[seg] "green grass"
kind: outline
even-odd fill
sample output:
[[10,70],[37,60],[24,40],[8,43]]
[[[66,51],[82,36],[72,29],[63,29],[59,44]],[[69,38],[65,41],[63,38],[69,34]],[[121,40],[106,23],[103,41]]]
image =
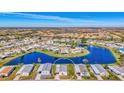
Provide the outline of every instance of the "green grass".
[[82,76],[82,79],[85,80],[94,80],[89,76],[90,77],[87,76]]
[[101,77],[105,80],[120,80],[116,75],[109,70],[107,68],[107,70],[109,74],[109,76],[107,77],[103,76],[105,77]]
[[72,79],[76,79],[76,77],[74,69],[74,64],[68,64],[67,66],[67,70],[69,78]]
[[93,74],[95,73],[91,72],[89,66],[90,68],[90,65],[86,65],[89,73],[90,75],[90,77],[83,77],[83,79],[93,80],[97,80],[97,77]]
[[56,73],[56,64],[53,64],[52,67],[52,74],[55,75]]

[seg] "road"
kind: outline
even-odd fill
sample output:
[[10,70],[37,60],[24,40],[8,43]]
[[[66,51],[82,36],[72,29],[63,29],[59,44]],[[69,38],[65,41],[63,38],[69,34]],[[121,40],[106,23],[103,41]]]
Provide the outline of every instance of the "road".
[[38,73],[35,78],[35,80],[41,80],[41,74]]
[[77,80],[82,80],[82,77],[81,76],[76,74]]
[[54,79],[56,80],[60,80],[59,74],[56,74]]

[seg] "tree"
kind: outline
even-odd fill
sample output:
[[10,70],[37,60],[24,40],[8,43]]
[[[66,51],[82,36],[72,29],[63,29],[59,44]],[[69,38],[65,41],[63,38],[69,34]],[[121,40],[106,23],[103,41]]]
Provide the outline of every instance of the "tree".
[[81,43],[86,43],[87,41],[87,39],[85,38],[81,38]]
[[89,62],[88,59],[83,59],[82,61],[86,64]]
[[41,58],[38,58],[38,62],[41,63]]

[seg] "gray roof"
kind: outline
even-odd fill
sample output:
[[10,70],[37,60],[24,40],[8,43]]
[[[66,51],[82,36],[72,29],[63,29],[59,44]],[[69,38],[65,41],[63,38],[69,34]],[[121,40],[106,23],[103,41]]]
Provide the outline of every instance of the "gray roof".
[[105,73],[107,73],[105,69],[100,65],[99,64],[95,64],[90,66],[92,67],[92,68],[96,74]]
[[43,71],[50,71],[52,67],[52,64],[50,63],[47,63],[43,64],[42,72]]
[[61,65],[60,71],[67,72],[67,65]]
[[33,66],[34,65],[26,65],[22,71],[23,72],[30,72],[32,70]]
[[29,65],[25,65],[21,67],[21,68],[17,73],[17,74],[26,73],[30,73],[32,70],[34,66],[33,64],[27,64]]

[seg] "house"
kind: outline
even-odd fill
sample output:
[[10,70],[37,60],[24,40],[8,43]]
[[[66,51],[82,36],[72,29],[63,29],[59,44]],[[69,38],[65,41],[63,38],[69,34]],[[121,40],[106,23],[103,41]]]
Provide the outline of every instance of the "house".
[[67,48],[60,48],[60,53],[63,54],[68,54],[69,53],[69,49]]
[[16,73],[16,75],[29,76],[32,71],[34,67],[34,65],[33,64],[30,64],[22,66],[20,70]]
[[95,65],[91,65],[91,67],[96,75],[107,76],[108,76],[108,74],[104,68],[100,65],[98,64],[93,64]]
[[59,74],[60,70],[60,65],[58,63],[56,66],[56,72],[54,73]]
[[83,49],[79,47],[74,48],[76,49],[71,49],[71,53],[76,54],[77,53],[81,53]]
[[124,76],[124,67],[112,66],[108,66],[109,69],[114,73],[118,75],[120,75]]
[[67,75],[67,65],[61,65],[59,71],[59,75]]
[[52,64],[50,63],[46,63],[42,65],[44,66],[43,67],[41,73],[41,77],[43,78],[47,78],[51,76],[52,66]]
[[15,67],[16,66],[5,66],[1,68],[0,71],[0,76],[6,76],[7,77],[8,76],[14,71]]
[[80,71],[80,75],[83,76],[90,76],[90,75],[87,69],[86,65],[82,64],[79,65]]
[[38,69],[37,72],[37,76],[36,74],[35,80],[40,80],[41,78],[41,74],[43,67],[43,65],[41,64]]
[[75,64],[74,66],[75,70],[75,74],[76,74],[80,75],[80,71],[79,64]]
[[75,67],[75,73],[81,76],[90,76],[90,75],[86,67],[86,65],[82,64],[76,64]]

